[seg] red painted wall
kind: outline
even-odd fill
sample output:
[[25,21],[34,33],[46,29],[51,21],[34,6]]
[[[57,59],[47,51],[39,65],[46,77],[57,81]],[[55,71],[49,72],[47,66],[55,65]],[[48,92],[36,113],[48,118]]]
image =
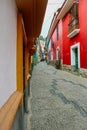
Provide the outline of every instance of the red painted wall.
[[79,37],[81,45],[81,67],[83,68],[87,68],[87,0],[80,0],[79,3],[79,13],[80,27],[80,36]]
[[56,48],[59,47],[60,48],[60,52],[61,54],[60,55],[62,59],[62,21],[59,21],[58,25],[57,23],[58,29],[58,41],[56,37],[57,37],[56,34],[57,36],[56,31],[56,27],[53,33],[52,38],[54,42],[54,47],[53,52],[54,56],[53,54],[53,59],[56,60]]
[[67,14],[63,21],[63,64],[71,65],[69,64],[71,64],[70,61],[71,61],[70,56],[70,46],[75,44],[79,42],[80,42],[80,67],[83,68],[87,68],[87,18],[86,14],[87,10],[87,6],[86,2],[87,2],[86,0],[79,0],[79,19],[80,33],[73,38],[71,39],[67,37],[68,33],[68,27],[69,15]]
[[78,43],[79,41],[80,45],[80,68],[87,68],[87,13],[86,15],[87,11],[87,0],[79,0],[79,19],[80,33],[74,37],[72,38],[71,39],[67,37],[68,33],[68,28],[69,18],[69,14],[66,14],[66,15],[62,21],[62,24],[60,20],[58,24],[59,28],[59,39],[57,42],[56,37],[56,27],[55,29],[52,36],[54,42],[54,46],[53,53],[54,51],[53,55],[54,53],[53,59],[56,60],[56,47],[59,46],[61,51],[61,59],[63,60],[63,64],[70,65],[71,65],[70,47],[73,45]]

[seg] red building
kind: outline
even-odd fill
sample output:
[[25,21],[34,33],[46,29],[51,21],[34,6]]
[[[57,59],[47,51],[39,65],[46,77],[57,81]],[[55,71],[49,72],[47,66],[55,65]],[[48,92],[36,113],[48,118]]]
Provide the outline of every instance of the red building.
[[[48,37],[49,38],[51,39],[51,45],[52,45],[50,50],[53,55],[53,60],[57,60],[60,59],[62,68],[66,68],[71,70],[78,71],[81,73],[85,72],[85,76],[86,75],[87,69],[87,34],[87,19],[86,15],[87,9],[86,0],[66,0],[62,6],[60,10],[58,10],[56,14],[55,14],[53,19],[49,30]],[[52,58],[52,55],[51,56]]]

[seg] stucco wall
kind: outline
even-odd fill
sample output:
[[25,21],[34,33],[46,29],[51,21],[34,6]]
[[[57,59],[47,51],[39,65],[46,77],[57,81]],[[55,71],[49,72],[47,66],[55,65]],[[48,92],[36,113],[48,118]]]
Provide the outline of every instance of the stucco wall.
[[17,15],[16,11],[17,11],[16,7],[15,0],[0,0],[0,107],[4,104],[9,97],[16,89],[16,46],[17,24]]
[[81,55],[80,53],[81,59],[81,68],[83,68],[87,69],[87,14],[86,16],[87,10],[87,0],[79,0],[79,19],[80,29],[80,33],[79,37],[81,46]]
[[83,68],[87,69],[87,37],[86,39],[87,35],[87,26],[86,28],[87,24],[87,16],[84,20],[84,15],[86,16],[86,15],[87,9],[86,4],[86,0],[80,1],[82,0],[79,0],[79,21],[80,33],[74,37],[70,39],[70,38],[67,37],[68,33],[68,25],[69,21],[69,17],[67,14],[66,16],[63,20],[63,55],[64,53],[63,58],[63,64],[71,65],[70,64],[72,63],[70,62],[71,60],[70,48],[73,44],[74,45],[78,43],[80,44],[80,67]]
[[87,9],[86,4],[86,0],[79,0],[79,11],[78,9],[79,15],[79,19],[80,33],[74,37],[73,38],[69,38],[68,35],[68,30],[69,18],[69,14],[66,14],[66,15],[63,19],[61,23],[61,19],[58,24],[59,30],[59,38],[57,41],[56,36],[56,29],[55,27],[54,31],[52,35],[52,38],[54,42],[54,49],[52,50],[53,52],[53,60],[56,60],[56,48],[59,47],[60,47],[61,55],[61,59],[63,63],[63,64],[70,65],[71,65],[71,54],[70,50],[71,46],[75,45],[79,43],[80,45],[80,67],[86,69],[87,69],[87,37],[86,39],[87,35],[87,16],[84,20],[84,15],[86,16],[86,15]]
[[63,41],[62,32],[62,20],[60,20],[57,25],[58,27],[58,41],[56,37],[57,37],[56,34],[57,36],[56,32],[57,34],[56,30],[56,26],[53,33],[52,38],[54,42],[54,46],[53,53],[54,54],[53,59],[56,60],[56,48],[59,48],[59,50],[61,54],[60,55],[62,60],[63,55],[62,50],[62,39]]

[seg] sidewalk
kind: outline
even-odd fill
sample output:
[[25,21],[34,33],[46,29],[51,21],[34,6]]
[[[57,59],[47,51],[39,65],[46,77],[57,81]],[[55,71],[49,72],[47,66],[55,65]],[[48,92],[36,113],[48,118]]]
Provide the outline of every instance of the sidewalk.
[[87,79],[80,77],[64,71],[58,70],[53,67],[48,65],[44,62],[42,62],[35,66],[32,76],[31,81],[31,96],[29,100],[29,104],[30,110],[29,114],[26,114],[26,130],[87,130]]

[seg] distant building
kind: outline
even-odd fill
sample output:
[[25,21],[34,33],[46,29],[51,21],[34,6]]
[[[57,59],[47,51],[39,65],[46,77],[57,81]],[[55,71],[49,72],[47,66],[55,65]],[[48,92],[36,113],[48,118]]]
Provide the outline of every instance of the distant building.
[[38,39],[38,42],[37,49],[40,61],[43,60],[45,60],[45,47],[46,43],[45,40],[42,40]]

